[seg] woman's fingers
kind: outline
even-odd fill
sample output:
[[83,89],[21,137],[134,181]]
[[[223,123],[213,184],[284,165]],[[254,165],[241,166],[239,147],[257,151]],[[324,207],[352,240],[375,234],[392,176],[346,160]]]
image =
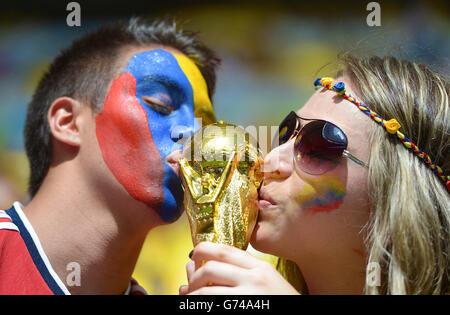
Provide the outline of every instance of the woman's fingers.
[[[202,242],[195,247],[194,252],[191,257],[195,262],[195,266],[199,269],[192,271],[193,265],[187,266],[189,283],[188,290],[188,294],[255,294],[298,294],[298,292],[277,272],[272,265],[267,262],[259,260],[243,250],[224,245],[206,242]],[[184,288],[180,288],[180,292],[186,292]],[[201,263],[207,261],[202,265]]]
[[207,262],[191,275],[189,282],[189,292],[192,292],[202,287],[211,286],[226,286],[231,287],[239,285],[240,281],[249,276],[244,274],[243,269],[239,267],[225,263],[211,260]]
[[186,265],[186,270],[188,282],[190,282],[191,277],[192,275],[195,271],[195,262],[193,261],[189,261]]
[[223,286],[206,286],[208,287],[203,287],[195,291],[188,293],[188,295],[238,295],[253,294],[248,292],[246,293],[242,293],[236,290],[235,288]]
[[244,268],[249,269],[254,268],[260,266],[263,262],[253,257],[248,253],[240,249],[234,247],[221,244],[214,243],[208,242],[203,242],[198,244],[195,248],[193,253],[192,258],[197,264],[201,264],[202,261],[206,261],[213,260],[223,262],[234,265]]
[[181,285],[179,288],[179,293],[180,295],[184,295],[188,293],[188,285]]

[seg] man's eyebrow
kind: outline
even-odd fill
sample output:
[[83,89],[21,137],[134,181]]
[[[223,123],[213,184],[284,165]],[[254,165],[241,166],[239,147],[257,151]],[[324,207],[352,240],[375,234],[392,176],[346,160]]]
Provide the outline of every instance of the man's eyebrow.
[[160,89],[167,96],[164,98],[170,98],[170,106],[175,107],[189,97],[189,92],[183,87],[183,82],[178,79],[177,80],[177,76],[171,76],[165,73],[151,73],[145,75],[139,79],[139,84],[144,87],[143,93],[145,93],[146,87],[151,88],[152,85],[156,86],[156,90]]
[[176,79],[176,76],[170,76],[166,74],[162,73],[152,73],[142,77],[141,79],[144,84],[150,82],[155,82],[171,88],[175,88],[180,92],[184,91],[183,90],[183,84]]

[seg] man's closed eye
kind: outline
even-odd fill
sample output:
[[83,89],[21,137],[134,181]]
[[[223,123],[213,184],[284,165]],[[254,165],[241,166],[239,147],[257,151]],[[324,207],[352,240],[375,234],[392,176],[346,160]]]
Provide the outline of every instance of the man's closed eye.
[[143,96],[141,97],[145,104],[147,105],[153,110],[164,115],[168,115],[172,113],[173,109],[173,107],[167,105],[163,102],[157,98],[148,96]]

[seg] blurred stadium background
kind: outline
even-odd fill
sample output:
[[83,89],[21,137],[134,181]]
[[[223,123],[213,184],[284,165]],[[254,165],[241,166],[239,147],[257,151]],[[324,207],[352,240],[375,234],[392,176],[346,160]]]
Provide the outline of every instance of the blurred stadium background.
[[[84,33],[106,22],[135,15],[151,18],[171,15],[183,22],[183,28],[200,32],[203,40],[217,51],[222,60],[214,102],[218,118],[240,125],[277,125],[290,109],[299,108],[309,97],[314,90],[312,84],[322,66],[333,61],[339,52],[351,51],[358,54],[394,55],[428,64],[444,73],[449,73],[450,39],[449,1],[377,1],[381,7],[381,26],[369,27],[366,22],[368,1],[145,1],[77,1],[81,7],[81,27],[68,27],[66,23],[66,6],[70,1],[53,1],[41,0],[24,4],[2,3],[0,10],[0,209],[9,208],[14,200],[26,202],[28,166],[23,147],[23,130],[27,105],[40,76],[59,51]],[[185,214],[179,221],[171,225],[160,227],[150,233],[133,276],[152,294],[178,294],[178,286],[186,283],[185,268],[192,247],[187,220]],[[324,74],[333,72],[322,70]],[[271,259],[263,255],[261,259]]]

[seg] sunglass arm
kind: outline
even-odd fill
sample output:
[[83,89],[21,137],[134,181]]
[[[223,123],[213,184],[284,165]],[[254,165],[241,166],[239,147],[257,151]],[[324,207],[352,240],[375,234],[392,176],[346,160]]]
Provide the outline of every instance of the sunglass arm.
[[350,159],[351,160],[359,165],[364,167],[368,169],[369,168],[367,164],[356,157],[349,152],[350,151],[344,150],[343,155]]

